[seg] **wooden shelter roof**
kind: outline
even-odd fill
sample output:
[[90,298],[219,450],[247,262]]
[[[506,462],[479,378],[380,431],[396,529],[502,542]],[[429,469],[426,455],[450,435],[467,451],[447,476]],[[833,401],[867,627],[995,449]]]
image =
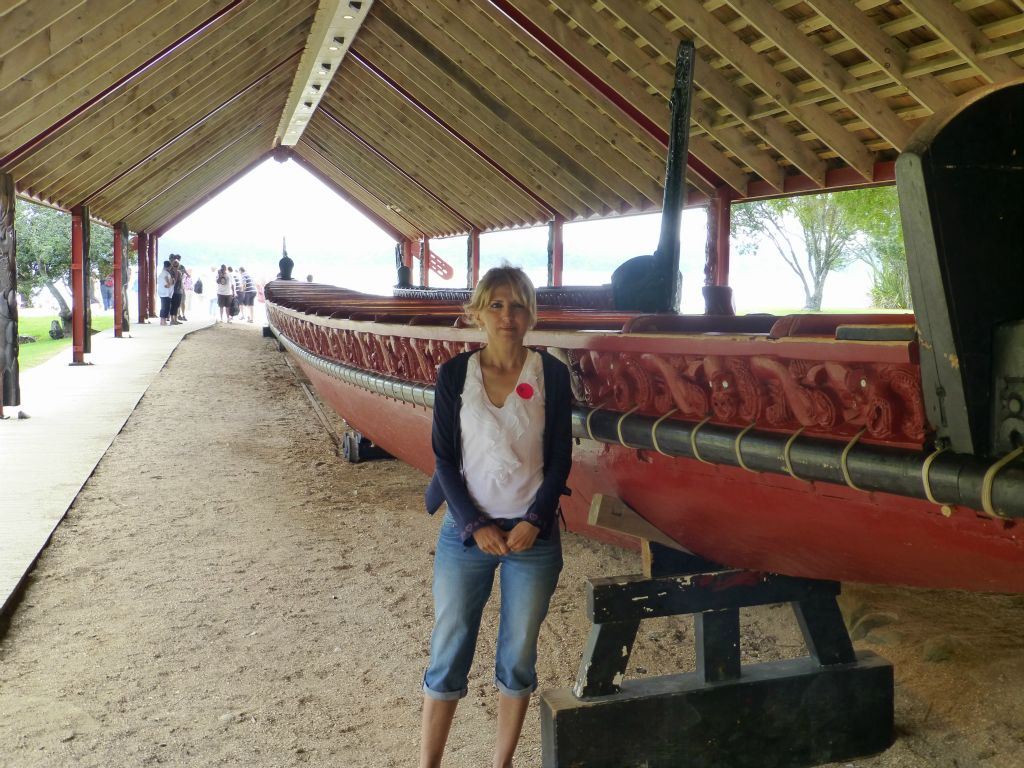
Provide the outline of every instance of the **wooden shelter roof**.
[[[0,0],[0,170],[11,174],[20,193],[65,208],[86,204],[97,219],[159,234],[275,150],[296,159],[399,238],[435,237],[466,232],[660,209],[675,49],[683,37],[697,45],[688,182],[702,196],[727,188],[735,197],[768,195],[892,179],[892,161],[924,118],[975,88],[1024,77],[1024,0],[319,0]],[[319,50],[324,40],[344,47],[339,65],[323,72]],[[355,34],[332,27],[341,14],[357,17]],[[304,91],[318,73],[325,75],[323,91]]]

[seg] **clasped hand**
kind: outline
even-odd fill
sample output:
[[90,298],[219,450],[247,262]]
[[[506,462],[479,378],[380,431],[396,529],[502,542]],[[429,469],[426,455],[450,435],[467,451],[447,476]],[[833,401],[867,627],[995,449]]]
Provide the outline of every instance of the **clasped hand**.
[[539,532],[538,528],[530,523],[521,520],[512,530],[507,532],[494,525],[488,525],[477,530],[473,535],[475,541],[478,547],[486,553],[499,556],[529,550],[533,545]]

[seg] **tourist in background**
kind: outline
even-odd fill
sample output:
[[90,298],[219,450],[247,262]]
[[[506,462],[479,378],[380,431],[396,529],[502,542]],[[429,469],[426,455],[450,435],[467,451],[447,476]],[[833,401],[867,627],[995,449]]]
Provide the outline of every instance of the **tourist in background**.
[[226,266],[222,264],[216,276],[216,290],[219,313],[218,318],[221,322],[226,319],[229,324],[232,320],[230,312],[231,300],[235,294],[234,289],[234,284]]
[[435,388],[432,436],[436,470],[426,491],[427,510],[432,513],[448,502],[435,550],[433,585],[435,621],[431,639],[429,664],[424,675],[420,767],[439,767],[458,701],[465,695],[483,609],[490,596],[495,572],[500,572],[501,602],[494,680],[498,690],[497,729],[493,767],[510,768],[532,692],[537,686],[536,661],[538,636],[563,564],[557,517],[572,459],[571,392],[567,367],[551,355],[524,347],[524,337],[536,321],[536,298],[533,286],[523,270],[506,266],[490,270],[479,283],[466,310],[467,317],[487,334],[484,348],[458,355],[440,367]]
[[170,317],[170,310],[174,286],[174,278],[171,271],[171,261],[166,259],[163,263],[163,268],[157,279],[157,293],[160,303],[159,317],[161,326],[167,325]]
[[183,286],[184,268],[180,262],[180,256],[176,254],[171,254],[171,273],[173,280],[173,290],[170,307],[171,325],[176,325],[181,323],[179,317],[183,294]]
[[241,285],[241,290],[240,303],[242,307],[247,314],[247,323],[254,323],[254,307],[257,293],[256,284],[251,274],[247,272],[244,267],[239,266],[239,277]]
[[181,320],[187,320],[186,313],[191,315],[191,306],[193,298],[194,288],[194,283],[190,271],[186,268],[183,280],[183,302],[180,310]]
[[100,293],[104,311],[108,311],[113,305],[113,299],[114,279],[112,275],[109,275],[100,281]]

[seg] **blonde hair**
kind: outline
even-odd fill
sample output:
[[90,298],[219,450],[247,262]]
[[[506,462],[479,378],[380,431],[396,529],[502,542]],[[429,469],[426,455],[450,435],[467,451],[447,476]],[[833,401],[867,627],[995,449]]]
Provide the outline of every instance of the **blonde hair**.
[[465,316],[471,324],[478,324],[477,315],[487,306],[497,288],[506,287],[510,289],[514,298],[525,306],[529,315],[529,327],[531,328],[537,323],[537,313],[536,290],[531,280],[521,268],[505,264],[488,270],[476,286],[470,300],[464,307]]

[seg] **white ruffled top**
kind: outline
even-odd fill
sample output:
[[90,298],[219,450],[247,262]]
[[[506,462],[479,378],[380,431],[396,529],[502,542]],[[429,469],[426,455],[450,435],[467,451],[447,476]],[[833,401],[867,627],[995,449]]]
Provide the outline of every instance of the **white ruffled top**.
[[[495,406],[488,397],[484,388],[478,353],[470,357],[462,395],[461,430],[463,472],[470,495],[482,511],[493,518],[513,518],[523,516],[533,502],[543,479],[544,390],[542,359],[537,351],[529,350],[515,387],[501,407]],[[522,395],[530,390],[529,398]]]

